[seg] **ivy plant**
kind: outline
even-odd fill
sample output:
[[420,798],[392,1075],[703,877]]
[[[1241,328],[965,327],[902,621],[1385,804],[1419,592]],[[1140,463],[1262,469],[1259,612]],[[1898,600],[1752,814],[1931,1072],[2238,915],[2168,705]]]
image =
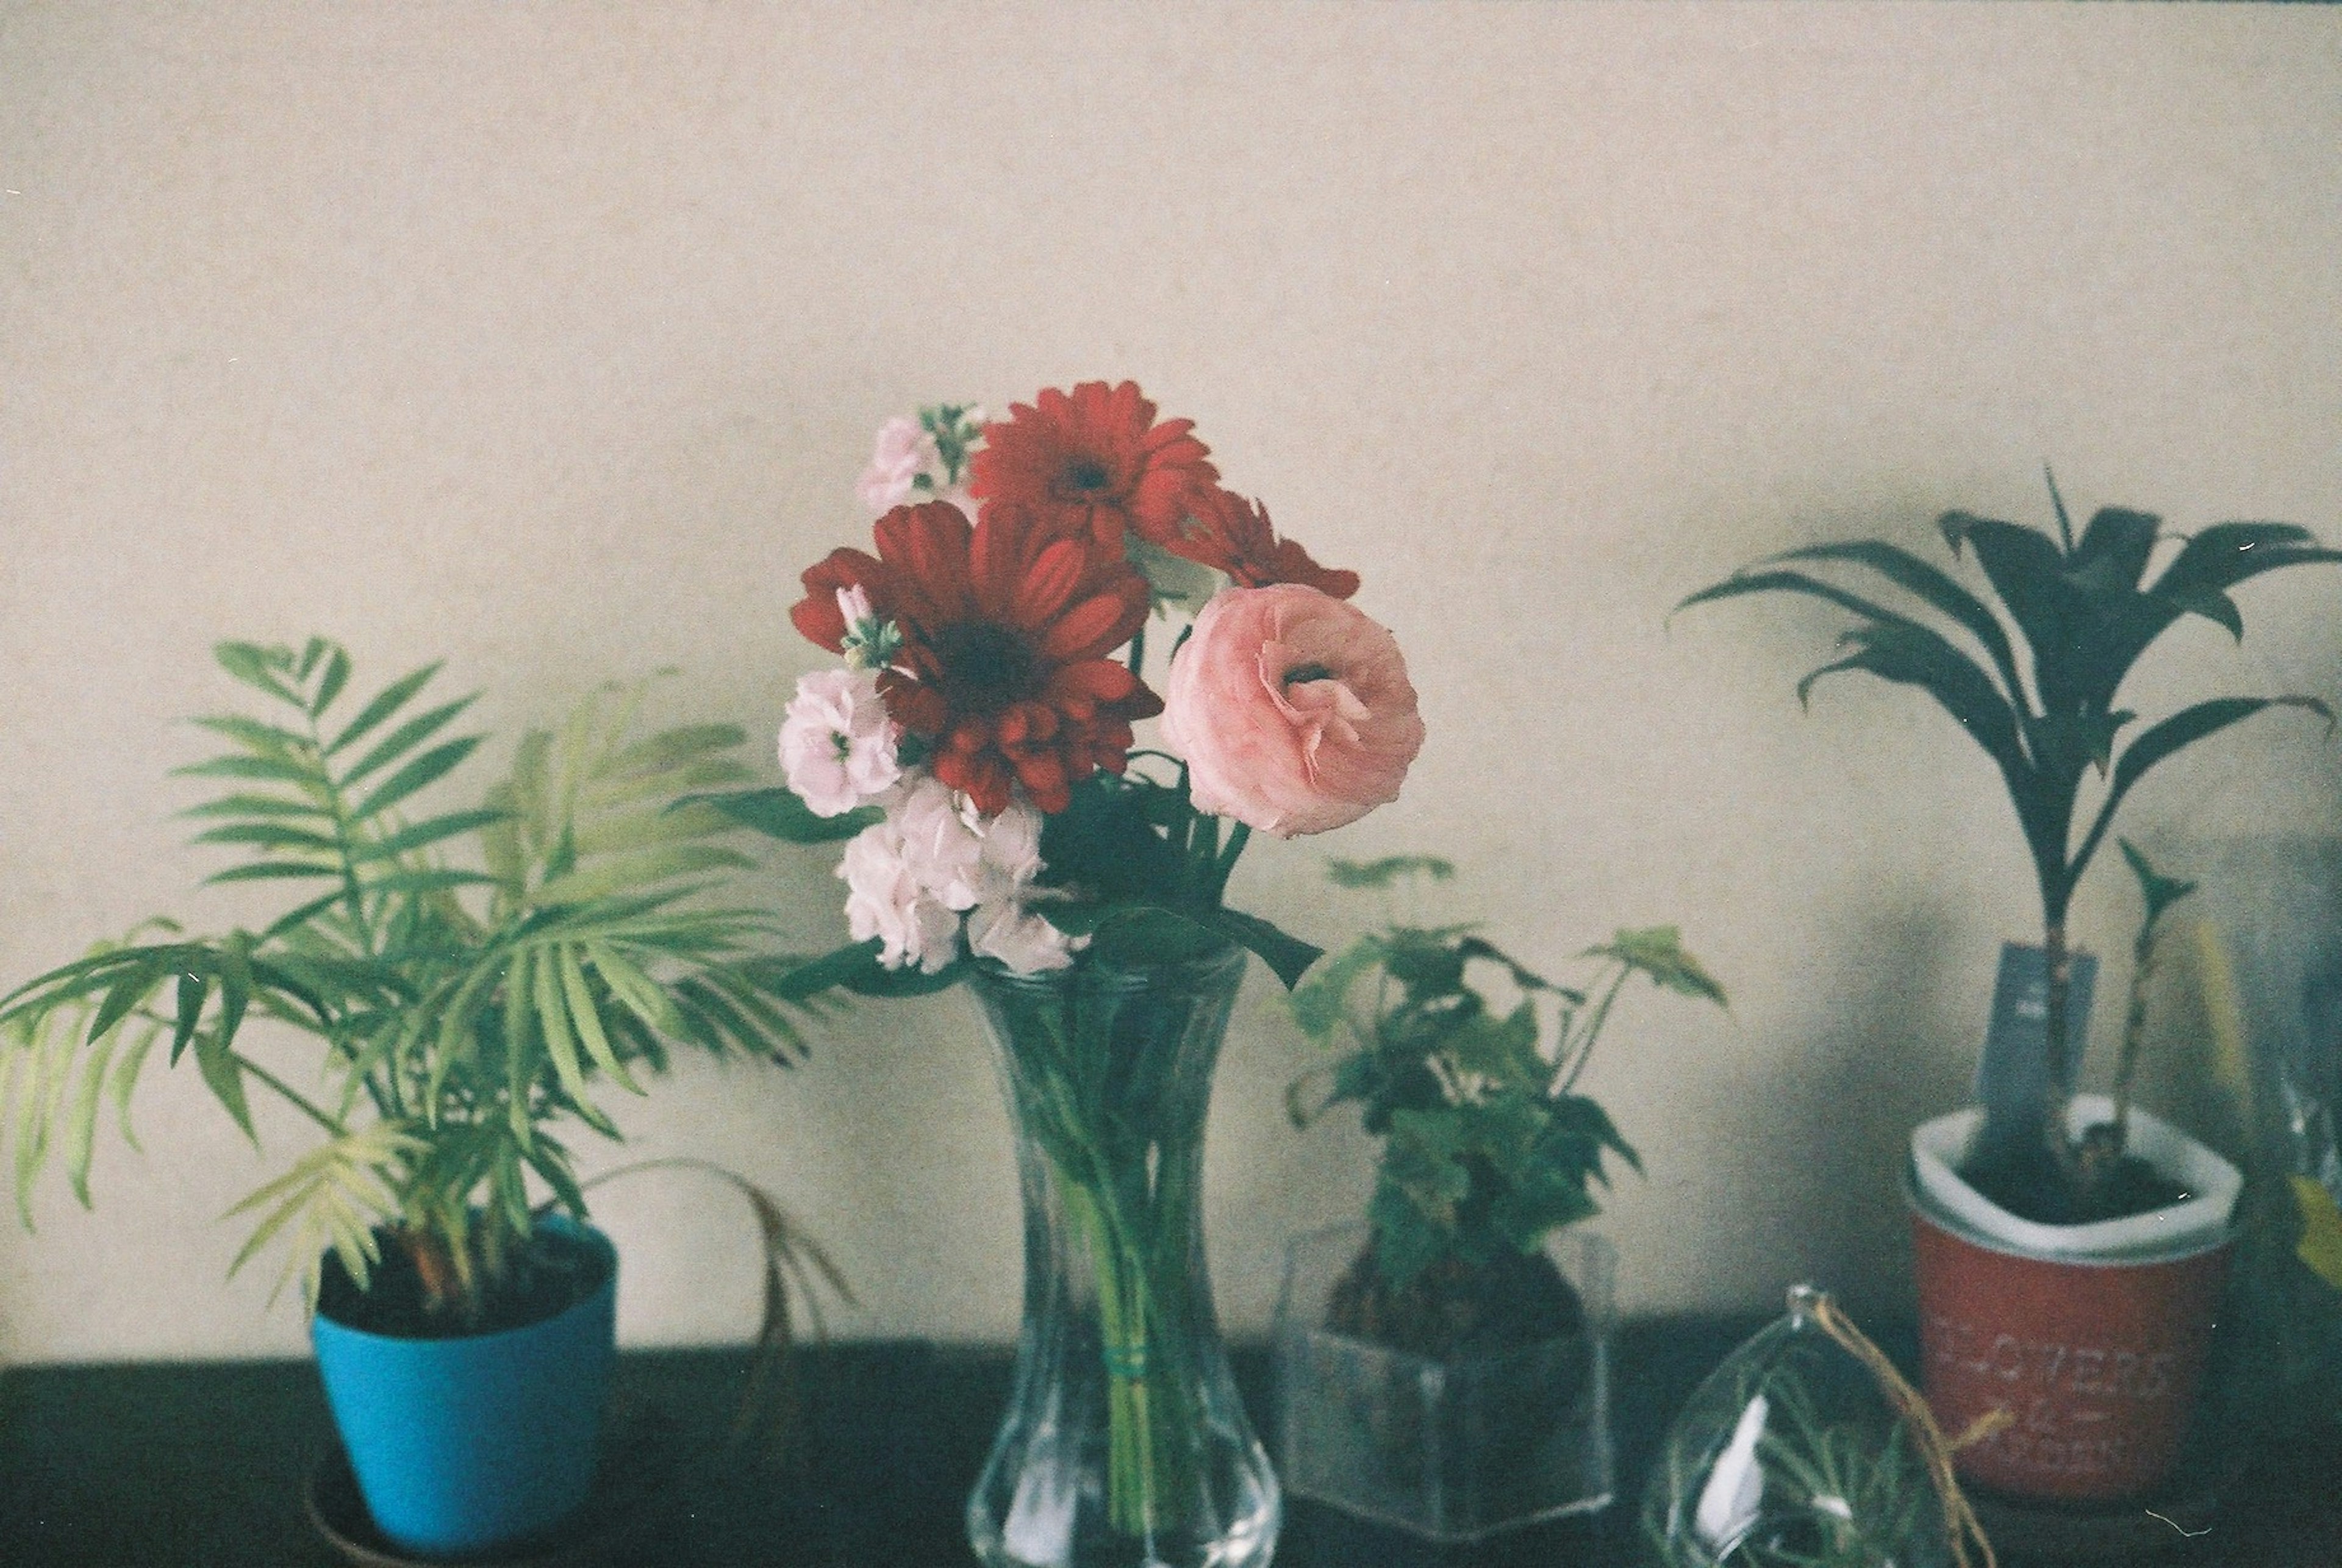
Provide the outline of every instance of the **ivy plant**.
[[[1288,1089],[1288,1113],[1305,1126],[1336,1105],[1357,1104],[1365,1130],[1384,1143],[1368,1213],[1376,1267],[1397,1292],[1445,1260],[1473,1272],[1506,1255],[1536,1253],[1553,1232],[1599,1212],[1592,1188],[1607,1183],[1604,1160],[1613,1154],[1639,1172],[1639,1158],[1596,1101],[1575,1091],[1616,1001],[1637,974],[1663,990],[1725,1005],[1726,992],[1686,949],[1673,926],[1623,931],[1576,956],[1592,973],[1583,985],[1547,981],[1466,925],[1419,926],[1393,922],[1359,938],[1293,990],[1288,1005],[1305,1033],[1342,1054]],[[1410,878],[1448,879],[1454,868],[1436,856],[1400,856],[1367,863],[1331,862],[1332,880],[1345,888],[1386,889]]]
[[[635,734],[643,688],[601,690],[557,729],[526,734],[506,776],[475,803],[445,810],[422,804],[482,743],[456,727],[475,697],[426,698],[440,665],[425,665],[354,702],[348,653],[314,638],[299,648],[221,644],[218,664],[260,700],[260,711],[197,720],[228,749],[177,772],[224,792],[190,808],[197,844],[242,856],[207,882],[285,887],[291,904],[265,926],[200,936],[160,920],[0,996],[0,1090],[7,1091],[20,1207],[52,1159],[86,1205],[96,1122],[110,1101],[129,1140],[132,1090],[150,1066],[192,1064],[222,1109],[257,1143],[253,1095],[273,1095],[315,1130],[315,1142],[236,1207],[254,1225],[234,1267],[276,1242],[313,1297],[325,1253],[363,1289],[386,1240],[411,1258],[432,1314],[456,1327],[475,1322],[521,1256],[536,1212],[532,1178],[557,1206],[585,1214],[573,1141],[579,1131],[617,1137],[597,1092],[637,1093],[678,1046],[792,1063],[806,1044],[775,984],[798,961],[766,952],[765,917],[701,897],[716,875],[750,863],[726,842],[739,824],[692,794],[746,780],[738,729],[708,724]],[[314,1041],[317,1071],[305,1082],[262,1043],[261,1022]]]

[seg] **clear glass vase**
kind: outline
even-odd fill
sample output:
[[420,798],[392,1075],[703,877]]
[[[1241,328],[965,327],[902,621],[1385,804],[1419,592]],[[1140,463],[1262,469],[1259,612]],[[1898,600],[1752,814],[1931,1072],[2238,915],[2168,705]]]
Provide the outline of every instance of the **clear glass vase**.
[[1132,969],[1086,958],[1068,970],[1025,977],[981,968],[970,984],[984,1011],[1017,1141],[1025,1215],[1026,1277],[1022,1330],[1011,1403],[967,1508],[970,1542],[979,1560],[1001,1568],[1265,1568],[1282,1519],[1277,1483],[1239,1401],[1216,1326],[1205,1257],[1199,1195],[1205,1122],[1211,1076],[1246,963],[1241,949],[1217,946],[1195,958]]

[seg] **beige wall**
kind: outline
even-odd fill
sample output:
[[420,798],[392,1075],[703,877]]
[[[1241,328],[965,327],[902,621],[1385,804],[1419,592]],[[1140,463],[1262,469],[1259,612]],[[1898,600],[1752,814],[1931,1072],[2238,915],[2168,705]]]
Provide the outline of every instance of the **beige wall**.
[[[1801,717],[1789,689],[1832,625],[1785,604],[1663,617],[1689,588],[1790,542],[1884,529],[1924,549],[1927,520],[1950,504],[2043,521],[2043,458],[2079,504],[2132,502],[2187,523],[2273,515],[2342,532],[2342,21],[2329,9],[1743,5],[879,7],[865,5],[5,6],[0,24],[0,978],[11,982],[156,910],[218,924],[258,907],[192,887],[217,861],[185,847],[172,766],[205,754],[182,718],[231,700],[205,650],[219,637],[342,636],[376,676],[442,654],[500,733],[551,715],[596,679],[679,664],[664,712],[771,728],[811,651],[784,620],[799,568],[864,525],[849,491],[877,422],[926,398],[1007,399],[1089,375],[1135,376],[1325,559],[1366,569],[1363,600],[1407,645],[1432,734],[1403,802],[1328,843],[1264,846],[1239,878],[1240,902],[1321,939],[1348,929],[1314,882],[1318,854],[1434,848],[1466,868],[1450,908],[1549,960],[1622,924],[1676,919],[1736,996],[1729,1021],[1653,999],[1623,1015],[1591,1080],[1650,1165],[1612,1206],[1631,1308],[1749,1307],[1810,1276],[1881,1307],[1904,1299],[1895,1159],[1907,1124],[1954,1102],[1980,1031],[1997,943],[2028,922],[2019,843],[1980,754],[1909,693],[1844,684]],[[691,1068],[622,1114],[644,1153],[700,1151],[774,1184],[831,1245],[862,1293],[846,1333],[1005,1335],[1019,1285],[1006,1128],[964,997],[856,1018],[795,1077]],[[154,1074],[136,1107],[147,1153],[103,1148],[95,1213],[47,1184],[34,1236],[0,1225],[0,1353],[15,1359],[262,1353],[299,1344],[298,1310],[223,1272],[242,1234],[220,1212],[269,1171],[184,1074]],[[1265,1324],[1281,1240],[1364,1201],[1364,1143],[1283,1125],[1277,1091],[1310,1057],[1256,974],[1214,1110],[1208,1209],[1224,1314],[1239,1332]],[[754,1313],[746,1219],[685,1182],[611,1191],[634,1341],[737,1337]],[[2312,725],[2270,723],[2175,766],[2137,795],[2133,825],[2163,835],[2338,825],[2342,770]],[[2342,574],[2252,587],[2245,651],[2193,632],[2141,682],[2147,702],[2219,684],[2342,695]],[[809,944],[842,930],[826,855],[768,880]],[[2111,869],[2086,889],[2079,924],[2102,951],[2122,943],[2130,908]]]

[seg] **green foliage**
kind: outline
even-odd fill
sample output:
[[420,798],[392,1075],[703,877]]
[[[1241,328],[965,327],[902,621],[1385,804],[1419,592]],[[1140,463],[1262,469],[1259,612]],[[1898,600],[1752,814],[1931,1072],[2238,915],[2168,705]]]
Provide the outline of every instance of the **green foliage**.
[[[1547,981],[1465,926],[1421,927],[1393,924],[1361,937],[1293,990],[1289,1007],[1304,1032],[1322,1044],[1349,1046],[1328,1068],[1306,1075],[1288,1090],[1288,1113],[1304,1126],[1336,1104],[1357,1104],[1365,1130],[1385,1142],[1369,1212],[1377,1270],[1397,1290],[1446,1257],[1476,1267],[1506,1252],[1536,1252],[1554,1230],[1598,1213],[1592,1187],[1607,1183],[1604,1159],[1613,1153],[1639,1171],[1639,1159],[1596,1102],[1572,1091],[1626,981],[1639,974],[1661,988],[1725,1004],[1725,992],[1686,950],[1673,927],[1626,930],[1577,955],[1596,971],[1585,989]],[[1338,863],[1334,880],[1347,887],[1388,887],[1408,876],[1446,877],[1453,869],[1431,857],[1397,857],[1365,866]],[[1507,1006],[1481,987],[1505,982],[1518,997]]]
[[[227,792],[190,808],[198,844],[228,846],[245,857],[207,880],[284,882],[293,904],[264,929],[195,938],[161,922],[0,996],[0,1084],[11,1086],[19,1204],[55,1154],[85,1203],[98,1103],[110,1097],[125,1122],[140,1070],[165,1038],[169,1065],[190,1054],[211,1094],[248,1134],[255,1084],[315,1124],[326,1139],[236,1207],[257,1224],[236,1265],[280,1239],[313,1293],[318,1260],[330,1247],[363,1284],[381,1226],[407,1248],[448,1310],[470,1317],[532,1218],[531,1177],[571,1211],[584,1213],[570,1148],[551,1129],[571,1120],[610,1137],[617,1130],[593,1096],[606,1084],[636,1094],[678,1044],[788,1062],[806,1047],[781,983],[796,962],[756,952],[766,931],[761,916],[695,898],[747,859],[726,842],[740,823],[710,792],[746,781],[736,729],[707,724],[634,735],[642,688],[597,692],[561,728],[525,735],[508,777],[469,808],[423,808],[424,795],[469,758],[482,737],[450,733],[473,698],[420,705],[437,664],[403,675],[345,714],[350,656],[315,638],[300,650],[231,643],[216,650],[222,668],[265,699],[266,719],[236,714],[197,721],[231,748],[178,774],[223,783]],[[299,1089],[245,1048],[254,1018],[307,1034],[322,1046],[317,1088]],[[468,864],[449,857],[465,843],[478,853]]]
[[[2308,696],[2217,698],[2197,703],[2140,730],[2137,714],[2114,704],[2137,661],[2178,620],[2192,614],[2215,622],[2240,640],[2244,623],[2228,590],[2251,578],[2289,565],[2342,561],[2301,527],[2276,523],[2222,523],[2186,539],[2152,582],[2147,574],[2167,535],[2157,517],[2117,507],[2101,509],[2076,542],[2053,479],[2050,489],[2061,535],[1954,511],[1937,524],[1953,557],[1973,556],[1990,595],[1982,598],[1933,565],[1892,544],[1874,540],[1793,549],[1690,595],[1677,608],[1751,594],[1790,593],[1821,599],[1853,614],[1857,623],[1841,636],[1842,656],[1812,671],[1797,687],[1801,702],[1823,676],[1856,671],[1923,689],[1987,752],[2004,779],[2035,865],[2046,924],[2061,926],[2073,892],[2129,791],[2156,765],[2197,741],[2270,707],[2297,707],[2333,721],[2326,704]],[[1809,564],[1879,579],[1908,601],[1897,610],[1801,568]],[[2094,774],[2102,781],[2094,812],[2083,813],[2084,782]]]

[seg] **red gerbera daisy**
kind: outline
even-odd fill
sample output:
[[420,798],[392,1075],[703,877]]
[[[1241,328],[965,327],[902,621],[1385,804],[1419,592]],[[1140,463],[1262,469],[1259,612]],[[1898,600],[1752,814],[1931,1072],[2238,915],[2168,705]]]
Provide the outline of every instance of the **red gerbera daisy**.
[[1088,382],[1066,392],[1045,389],[1032,404],[1012,404],[1010,420],[986,424],[984,445],[971,459],[970,488],[979,501],[1025,504],[1047,526],[1062,532],[1086,531],[1103,547],[1119,548],[1126,529],[1159,544],[1175,539],[1186,517],[1215,491],[1218,476],[1205,444],[1191,434],[1191,420],[1156,421],[1156,408],[1133,383]]
[[1135,722],[1161,712],[1161,700],[1110,654],[1137,633],[1149,609],[1146,584],[1118,551],[1100,550],[1087,535],[1064,536],[1027,507],[990,505],[975,525],[949,502],[896,507],[875,524],[877,557],[841,548],[803,574],[808,596],[791,612],[800,631],[836,652],[846,632],[836,601],[839,587],[863,587],[877,614],[896,621],[904,639],[894,665],[878,677],[889,716],[930,744],[929,764],[939,779],[969,795],[987,814],[1007,808],[1015,784],[1044,813],[1066,809],[1071,784],[1099,771],[1123,772]]
[[1217,490],[1195,514],[1192,530],[1168,543],[1168,548],[1176,554],[1227,574],[1238,586],[1261,587],[1287,583],[1311,587],[1337,600],[1355,595],[1361,584],[1357,573],[1319,566],[1298,542],[1278,539],[1265,508],[1229,492]]

